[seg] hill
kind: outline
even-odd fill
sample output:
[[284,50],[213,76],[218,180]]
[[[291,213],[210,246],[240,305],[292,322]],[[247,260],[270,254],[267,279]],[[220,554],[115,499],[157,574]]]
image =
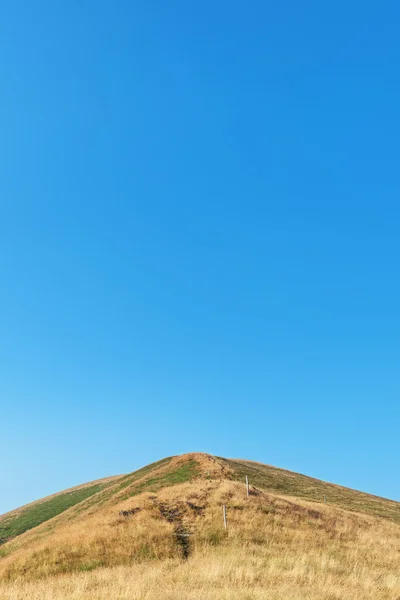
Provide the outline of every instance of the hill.
[[[400,600],[400,580],[398,564],[400,553],[400,504],[273,467],[248,461],[226,459],[198,453],[164,459],[133,473],[87,484],[61,493],[0,517],[0,600],[75,598],[79,599],[214,598],[246,599],[267,597],[272,599],[303,598],[331,600],[349,598]],[[226,505],[228,528],[224,527],[222,508]],[[249,497],[244,483],[246,475],[251,483]]]

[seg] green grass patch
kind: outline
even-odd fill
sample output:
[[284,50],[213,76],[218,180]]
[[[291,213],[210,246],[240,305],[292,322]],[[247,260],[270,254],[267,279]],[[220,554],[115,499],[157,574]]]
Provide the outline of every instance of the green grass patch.
[[160,467],[169,463],[173,457],[167,457],[144,467],[120,478],[107,489],[93,497],[93,499],[85,503],[82,507],[78,507],[77,512],[85,511],[91,508],[101,506],[118,494],[124,489],[135,484],[135,482],[149,474]]
[[42,501],[20,510],[17,514],[4,518],[0,522],[0,545],[62,513],[68,509],[85,500],[94,494],[104,489],[107,484],[102,484],[95,484],[73,491],[60,494],[51,499]]
[[134,483],[138,480],[152,472],[154,470],[169,463],[172,459],[172,457],[168,457],[144,467],[120,479],[118,484],[113,490],[113,494],[118,492]]
[[146,491],[151,492],[156,492],[162,488],[190,481],[200,473],[199,463],[195,460],[191,460],[174,470],[160,473],[159,475],[146,479],[133,486],[133,489],[128,490],[126,494],[121,497],[121,499],[126,499]]

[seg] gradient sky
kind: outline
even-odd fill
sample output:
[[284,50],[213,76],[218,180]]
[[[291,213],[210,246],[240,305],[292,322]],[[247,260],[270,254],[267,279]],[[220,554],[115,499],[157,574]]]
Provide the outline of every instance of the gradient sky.
[[132,470],[165,456],[194,450],[258,460],[399,500],[400,352],[400,156],[399,3],[362,1],[234,0],[170,1],[4,0],[0,8],[1,88],[0,100],[0,513],[74,484]]

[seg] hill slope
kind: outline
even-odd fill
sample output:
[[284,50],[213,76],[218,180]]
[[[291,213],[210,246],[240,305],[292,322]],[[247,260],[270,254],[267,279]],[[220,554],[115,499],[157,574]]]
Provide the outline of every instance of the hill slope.
[[[247,461],[225,459],[203,454],[191,454],[165,459],[130,474],[81,486],[0,517],[0,527],[8,538],[0,547],[0,600],[78,598],[98,599],[159,598],[263,598],[268,587],[268,598],[354,599],[375,598],[400,600],[400,581],[398,562],[400,555],[400,504],[276,468]],[[222,505],[227,506],[228,528],[223,528]],[[250,480],[250,496],[246,495],[244,480],[246,474]],[[131,574],[135,573],[137,586],[132,589]]]
[[119,477],[105,479],[96,481],[81,485],[40,500],[0,516],[0,545],[58,515],[107,487],[113,481]]
[[250,461],[219,459],[227,463],[232,471],[234,479],[244,481],[247,474],[253,484],[263,489],[277,494],[288,495],[318,502],[325,502],[345,509],[400,521],[400,503],[395,501],[379,497],[320,480],[307,476],[270,466]]

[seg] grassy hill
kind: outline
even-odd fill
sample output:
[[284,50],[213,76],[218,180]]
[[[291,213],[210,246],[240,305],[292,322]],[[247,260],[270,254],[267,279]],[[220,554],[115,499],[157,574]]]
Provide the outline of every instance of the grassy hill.
[[[400,600],[400,504],[280,469],[248,461],[226,459],[198,453],[167,458],[130,474],[92,483],[61,493],[0,517],[0,600],[31,600],[92,599],[136,599],[231,598],[235,600],[305,598],[312,600],[377,599]],[[223,528],[222,505],[227,507],[228,529]],[[250,496],[246,495],[245,476],[250,479]]]

